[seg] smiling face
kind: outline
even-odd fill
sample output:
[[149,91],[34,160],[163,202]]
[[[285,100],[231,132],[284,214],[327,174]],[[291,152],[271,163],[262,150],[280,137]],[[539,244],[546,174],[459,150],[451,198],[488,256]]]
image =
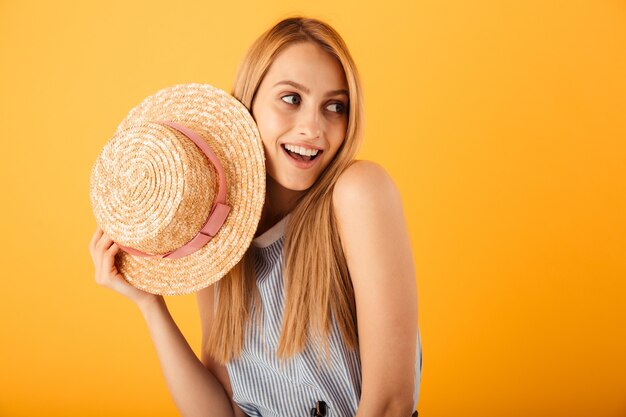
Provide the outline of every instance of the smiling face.
[[344,72],[338,60],[313,42],[301,42],[288,46],[278,54],[262,81],[252,104],[252,113],[258,127],[265,150],[267,173],[276,182],[289,190],[300,191],[310,188],[333,158],[345,138],[348,121],[348,92]]

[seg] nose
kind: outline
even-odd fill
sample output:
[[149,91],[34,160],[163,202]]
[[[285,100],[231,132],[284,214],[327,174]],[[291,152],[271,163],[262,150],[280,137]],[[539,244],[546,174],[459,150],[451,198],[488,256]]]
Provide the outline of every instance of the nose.
[[316,138],[320,136],[321,132],[321,123],[318,111],[313,108],[305,109],[303,108],[299,113],[297,128],[298,134],[299,136],[309,138]]

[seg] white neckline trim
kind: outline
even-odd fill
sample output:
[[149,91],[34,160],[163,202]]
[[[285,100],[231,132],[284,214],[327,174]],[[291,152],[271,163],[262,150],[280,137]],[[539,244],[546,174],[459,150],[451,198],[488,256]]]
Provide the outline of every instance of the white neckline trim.
[[261,235],[257,237],[252,240],[252,245],[256,247],[262,248],[267,247],[279,239],[283,235],[286,228],[288,219],[291,215],[291,212],[282,219]]

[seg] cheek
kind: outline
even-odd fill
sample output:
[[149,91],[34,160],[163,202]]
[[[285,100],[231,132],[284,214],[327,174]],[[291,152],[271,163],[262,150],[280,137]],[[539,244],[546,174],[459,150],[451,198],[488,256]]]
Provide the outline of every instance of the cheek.
[[332,148],[336,150],[340,147],[344,140],[347,133],[347,120],[346,122],[337,124],[333,126],[333,127],[329,133],[328,138]]
[[276,141],[285,130],[287,126],[287,123],[284,117],[275,112],[268,111],[261,116],[257,121],[257,125],[263,142],[266,146],[271,148],[276,142]]

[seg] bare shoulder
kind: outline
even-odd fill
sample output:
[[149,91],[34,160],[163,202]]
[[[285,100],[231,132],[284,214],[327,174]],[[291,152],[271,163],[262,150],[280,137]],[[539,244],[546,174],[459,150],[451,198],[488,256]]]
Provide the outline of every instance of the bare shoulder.
[[344,171],[337,180],[333,192],[333,205],[337,215],[347,214],[360,207],[361,210],[369,208],[383,207],[389,204],[401,204],[400,199],[399,192],[393,180],[386,170],[380,165],[372,161],[360,160],[355,162]]
[[371,257],[380,257],[381,252],[407,244],[407,230],[400,193],[391,177],[383,167],[371,161],[357,161],[345,170],[338,179],[333,190],[333,208],[341,241],[353,278],[357,276],[354,272],[359,268],[371,268]]

